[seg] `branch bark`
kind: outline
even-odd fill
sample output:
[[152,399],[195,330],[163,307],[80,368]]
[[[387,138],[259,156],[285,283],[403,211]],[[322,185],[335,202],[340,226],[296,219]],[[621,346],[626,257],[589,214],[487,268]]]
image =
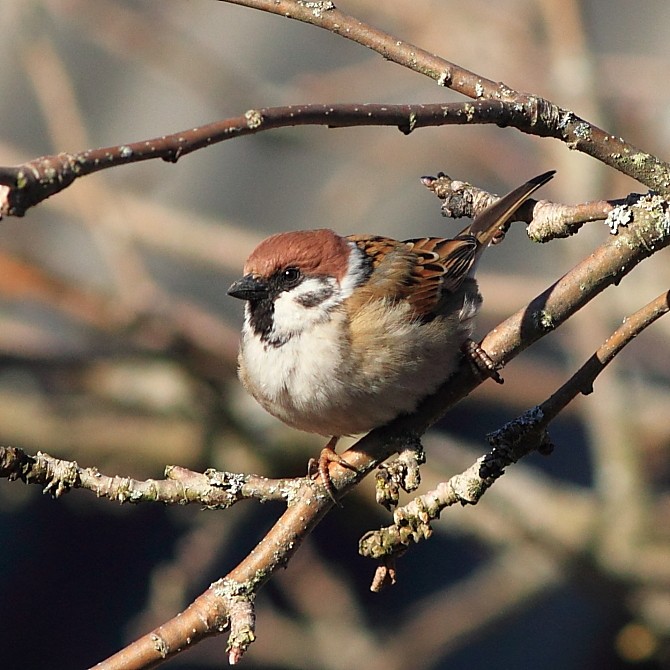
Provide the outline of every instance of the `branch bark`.
[[398,37],[373,27],[336,8],[332,1],[308,2],[302,0],[218,0],[287,17],[319,27],[373,50],[384,58],[432,79],[439,85],[455,90],[472,99],[496,100],[514,103],[526,109],[530,123],[527,127],[516,126],[524,132],[531,132],[536,123],[553,129],[550,136],[563,140],[568,147],[585,153],[667,196],[670,191],[670,165],[650,154],[584,120],[571,111],[560,107],[538,96],[522,93],[503,83],[490,80],[405,41]]
[[[511,360],[528,346],[552,331],[608,286],[618,282],[646,257],[670,244],[670,226],[660,197],[650,196],[632,207],[632,223],[610,239],[585,260],[516,314],[497,327],[484,339],[483,344],[495,362],[502,363]],[[100,670],[128,670],[147,666],[130,664],[131,659],[152,657],[154,662],[178,652],[188,639],[189,645],[220,630],[223,613],[230,610],[231,596],[251,598],[279,567],[285,565],[300,544],[333,504],[323,488],[312,482],[306,482],[297,495],[295,504],[289,507],[252,552],[229,575],[215,583],[183,613],[153,632],[141,638],[96,667]],[[356,473],[331,463],[331,478],[341,497],[393,453],[415,445],[417,437],[422,434],[451,407],[481,383],[465,363],[435,394],[425,400],[414,414],[401,417],[365,436],[344,453],[346,460],[356,468]],[[246,637],[242,643],[229,639],[232,657],[237,661],[251,640]],[[186,637],[179,638],[186,612],[188,621],[197,621]],[[154,643],[156,637],[167,640],[158,653]],[[193,609],[202,609],[202,616],[194,616]]]
[[75,488],[92,491],[98,497],[102,497],[121,503],[155,502],[184,505],[194,503],[210,508],[227,508],[242,500],[255,499],[264,502],[275,500],[291,503],[304,480],[298,479],[270,479],[260,476],[208,470],[204,473],[199,473],[177,466],[167,466],[164,480],[149,479],[141,481],[126,477],[104,475],[95,468],[82,468],[75,462],[55,458],[41,452],[31,457],[21,449],[13,447],[0,447],[0,477],[43,486],[45,492],[57,498]]
[[[537,96],[520,93],[501,83],[493,82],[364,23],[336,9],[332,2],[295,0],[223,0],[304,21],[350,39],[397,63],[476,100],[468,103],[428,105],[317,105],[250,110],[243,115],[191,130],[138,143],[81,152],[42,157],[16,168],[0,168],[0,214],[20,216],[30,207],[72,184],[78,177],[112,166],[156,158],[175,162],[183,155],[226,139],[291,125],[394,125],[405,133],[430,125],[488,123],[514,127],[526,133],[559,139],[571,147],[594,157],[666,196],[670,193],[670,165],[609,134],[571,112]],[[289,502],[287,510],[252,552],[225,577],[217,581],[179,615],[96,666],[101,669],[150,667],[230,625],[229,662],[237,663],[254,638],[253,600],[259,588],[294,555],[300,544],[333,505],[328,495],[313,480],[290,480],[272,494]],[[616,221],[629,224],[529,304],[492,331],[482,343],[495,362],[504,363],[553,330],[610,285],[619,283],[639,262],[670,244],[670,228],[665,199],[650,195],[620,206],[626,214]],[[103,479],[95,470],[83,470],[73,463],[46,463],[40,476],[40,454],[34,460],[15,452],[9,454],[18,464],[8,474],[41,483],[57,496],[86,480],[89,489],[100,491],[118,500],[130,498],[175,502],[196,500],[221,507],[233,503],[233,490],[250,483],[223,477],[221,497],[211,497],[212,480],[172,469],[166,482],[134,482],[117,478]],[[466,365],[433,396],[425,400],[414,415],[401,417],[364,437],[346,452],[347,461],[358,469],[355,473],[333,464],[332,480],[342,496],[391,454],[415,443],[417,437],[481,382]],[[553,401],[557,409],[587,387],[581,378]],[[454,500],[474,501],[468,479],[453,487]],[[609,202],[577,216],[598,217],[612,212]],[[655,308],[658,315],[667,311],[667,293],[665,303]],[[270,496],[270,489],[256,481],[259,490]],[[608,355],[615,356],[618,346],[615,341]],[[589,374],[598,374],[601,358]],[[190,495],[201,486],[199,499]]]
[[[533,451],[550,452],[552,448],[547,432],[550,423],[578,394],[589,395],[593,390],[593,385],[597,377],[622,349],[654,322],[670,310],[670,291],[666,291],[629,317],[624,322],[577,372],[549,398],[488,436],[492,450],[481,457],[465,471],[438,485],[435,489],[417,497],[408,504],[395,510],[393,525],[367,533],[360,541],[359,552],[364,556],[388,562],[389,558],[403,551],[411,544],[432,536],[430,522],[438,518],[445,508],[457,503],[474,505],[504,472],[506,467],[516,462]],[[373,590],[380,589],[373,581]]]

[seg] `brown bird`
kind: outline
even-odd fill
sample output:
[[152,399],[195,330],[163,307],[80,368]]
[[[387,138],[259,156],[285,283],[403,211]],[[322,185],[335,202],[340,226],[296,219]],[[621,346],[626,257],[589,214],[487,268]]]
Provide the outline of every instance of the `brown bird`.
[[331,461],[351,468],[334,450],[338,437],[367,432],[415,409],[421,400],[435,391],[457,369],[464,352],[489,376],[501,381],[490,358],[470,339],[482,300],[474,275],[482,252],[528,197],[553,177],[554,170],[535,177],[489,206],[453,239],[425,238],[398,241],[384,237],[364,235],[341,236],[327,229],[288,232],[274,235],[261,242],[246,260],[243,277],[231,285],[228,294],[246,301],[242,341],[239,357],[239,375],[246,389],[269,413],[295,428],[332,437],[319,457],[318,471],[329,494],[335,499],[335,490],[328,471]]

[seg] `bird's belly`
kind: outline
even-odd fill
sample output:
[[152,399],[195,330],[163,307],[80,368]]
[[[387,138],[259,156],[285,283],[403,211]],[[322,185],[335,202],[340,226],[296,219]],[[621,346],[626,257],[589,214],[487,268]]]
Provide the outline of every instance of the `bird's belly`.
[[424,326],[412,325],[421,329],[421,337],[405,328],[392,332],[386,331],[385,339],[361,356],[353,358],[342,351],[350,352],[349,343],[342,344],[342,338],[333,335],[333,327],[312,330],[308,337],[296,336],[280,347],[267,347],[256,337],[251,335],[245,339],[240,359],[240,376],[247,389],[267,411],[287,424],[301,430],[327,435],[351,435],[366,432],[391,420],[401,414],[412,412],[423,398],[434,391],[452,373],[459,355],[459,343],[442,332]]
[[343,362],[340,346],[325,328],[321,333],[318,328],[310,334],[307,343],[302,336],[295,336],[279,347],[266,346],[260,339],[252,335],[245,339],[240,356],[240,376],[246,388],[267,411],[287,424],[298,429],[327,435],[341,434],[342,422],[336,419],[340,409],[347,404],[347,385],[339,380]]

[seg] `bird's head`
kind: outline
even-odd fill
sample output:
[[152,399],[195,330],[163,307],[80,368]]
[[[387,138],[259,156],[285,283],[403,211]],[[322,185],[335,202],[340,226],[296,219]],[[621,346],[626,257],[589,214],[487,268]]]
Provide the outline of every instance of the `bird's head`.
[[245,263],[243,277],[232,284],[228,291],[229,295],[247,301],[245,313],[245,327],[272,346],[280,346],[297,334],[308,331],[312,327],[329,319],[332,314],[365,278],[369,272],[364,255],[354,243],[330,230],[320,229],[282,233],[267,238],[256,247]]

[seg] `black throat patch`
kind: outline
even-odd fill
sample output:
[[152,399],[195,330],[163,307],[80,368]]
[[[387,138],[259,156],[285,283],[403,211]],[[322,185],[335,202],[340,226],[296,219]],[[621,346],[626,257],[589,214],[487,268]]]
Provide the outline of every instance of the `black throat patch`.
[[249,306],[250,324],[253,332],[259,336],[263,342],[272,344],[278,347],[278,343],[272,343],[270,336],[273,327],[274,315],[274,301],[270,298],[266,298],[258,301],[249,301],[248,306]]

